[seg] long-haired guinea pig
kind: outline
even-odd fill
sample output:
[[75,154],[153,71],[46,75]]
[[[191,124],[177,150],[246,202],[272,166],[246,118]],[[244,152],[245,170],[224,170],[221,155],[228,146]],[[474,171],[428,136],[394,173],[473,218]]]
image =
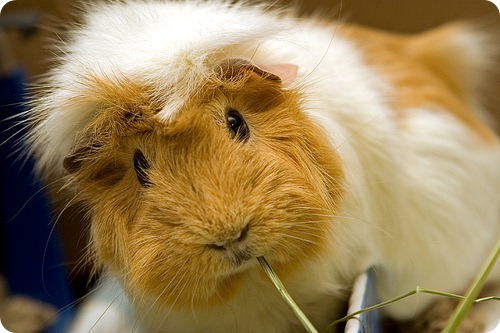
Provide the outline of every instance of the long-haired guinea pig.
[[[356,276],[371,266],[375,267],[378,298],[385,300],[420,286],[446,292],[463,293],[500,236],[500,140],[486,122],[476,92],[494,55],[488,36],[465,24],[452,24],[414,36],[393,35],[350,25],[295,18],[286,13],[267,10],[263,6],[214,1],[129,1],[87,6],[85,19],[63,45],[58,65],[48,75],[28,114],[31,125],[27,141],[41,175],[55,174],[66,179],[64,187],[72,188],[91,218],[91,250],[96,265],[119,282],[136,315],[134,329],[143,332],[301,332],[301,325],[261,270],[256,257],[263,256],[269,261],[300,307],[320,331],[342,314],[343,303]],[[384,315],[395,320],[407,321],[428,308],[437,298],[417,295],[384,308]],[[490,276],[490,283],[500,282],[499,267]]]

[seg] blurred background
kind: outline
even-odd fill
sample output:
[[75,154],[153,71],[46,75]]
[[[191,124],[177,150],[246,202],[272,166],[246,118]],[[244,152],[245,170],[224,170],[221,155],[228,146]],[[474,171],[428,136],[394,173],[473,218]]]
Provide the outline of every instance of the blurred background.
[[[27,169],[21,178],[18,166],[14,171],[18,178],[11,177],[2,168],[2,204],[0,210],[1,225],[8,227],[0,228],[1,246],[0,270],[7,278],[9,285],[16,285],[19,275],[29,276],[28,282],[34,286],[43,286],[43,291],[34,294],[34,298],[48,302],[58,309],[88,292],[90,268],[80,260],[85,252],[88,223],[76,207],[63,207],[60,203],[59,193],[47,191],[46,186],[31,178],[29,161],[23,164]],[[63,31],[67,22],[78,22],[75,0],[16,0],[6,5],[0,14],[0,75],[14,79],[5,83],[23,89],[25,83],[30,84],[50,68],[53,55],[50,46],[52,40],[60,38],[56,32]],[[333,1],[315,0],[295,0],[294,4],[300,7],[302,13],[315,13],[323,17],[358,23],[400,33],[416,33],[450,21],[463,20],[475,20],[490,24],[498,29],[500,18],[498,9],[491,3],[485,0],[354,0]],[[41,257],[44,262],[41,273],[18,268],[9,274],[5,267],[15,262],[37,268],[41,264],[30,264],[31,255]],[[14,106],[23,100],[21,93],[7,93],[0,83],[0,96],[4,95],[5,105]],[[488,100],[491,106],[500,105],[500,86],[497,79]],[[0,142],[18,133],[12,132],[8,120],[1,123],[4,135],[0,137]],[[19,257],[19,246],[24,246],[40,243]],[[27,194],[13,195],[13,188],[26,186]],[[52,283],[59,285],[61,281],[68,281],[66,287],[56,286],[52,293],[47,285]],[[33,293],[23,286],[14,293]],[[43,224],[42,231],[30,225],[34,220],[37,225]],[[23,108],[15,107],[9,113],[21,112]],[[54,301],[53,294],[62,294],[61,299]],[[7,158],[11,152],[1,152],[3,158]],[[51,260],[47,259],[52,251],[56,253]],[[8,114],[1,109],[3,120]],[[51,221],[57,216],[55,228]],[[31,220],[24,224],[19,219]],[[43,271],[48,267],[52,273]],[[0,292],[0,315],[2,297]],[[27,237],[27,229],[32,235]],[[70,315],[72,310],[64,310]],[[26,237],[22,243],[17,241]]]
[[[306,13],[318,13],[322,15],[351,22],[355,22],[379,28],[398,32],[413,33],[425,30],[448,21],[470,19],[498,19],[498,10],[491,2],[484,0],[341,0],[285,0],[281,2],[297,4]],[[16,58],[21,62],[29,77],[35,76],[44,72],[47,68],[47,61],[52,56],[46,45],[47,38],[53,38],[54,29],[59,29],[68,21],[75,21],[75,6],[77,2],[73,0],[15,0],[7,4],[2,11],[3,16],[25,12],[35,12],[41,15],[41,29],[30,38],[25,38],[16,31],[7,31],[8,39]],[[94,0],[86,0],[90,2]]]

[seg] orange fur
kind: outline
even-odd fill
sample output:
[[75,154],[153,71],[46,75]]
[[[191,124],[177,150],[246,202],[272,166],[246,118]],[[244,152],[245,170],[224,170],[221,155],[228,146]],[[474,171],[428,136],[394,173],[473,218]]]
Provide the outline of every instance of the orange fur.
[[496,136],[491,130],[477,119],[470,106],[471,97],[474,93],[475,75],[474,70],[463,56],[463,52],[456,47],[449,45],[454,38],[463,32],[464,27],[460,25],[445,26],[416,36],[407,36],[377,31],[353,25],[347,25],[339,28],[339,32],[357,44],[362,52],[364,60],[371,66],[395,88],[395,92],[390,97],[390,103],[400,112],[395,116],[404,118],[405,112],[412,108],[425,107],[437,107],[440,112],[448,112],[460,120],[470,130],[487,143],[498,143]]

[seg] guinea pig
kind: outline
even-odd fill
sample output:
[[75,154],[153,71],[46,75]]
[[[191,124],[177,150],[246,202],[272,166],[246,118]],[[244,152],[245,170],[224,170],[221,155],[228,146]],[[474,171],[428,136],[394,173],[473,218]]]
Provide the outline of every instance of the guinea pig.
[[[150,1],[128,0],[87,5],[83,21],[63,44],[57,66],[46,76],[27,113],[30,129],[26,141],[40,175],[56,175],[65,180],[63,187],[73,191],[68,201],[81,200],[90,219],[90,246],[93,263],[118,282],[136,317],[134,332],[303,332],[302,326],[263,273],[256,258],[265,256],[299,305],[319,331],[341,316],[345,300],[356,276],[375,266],[378,297],[383,301],[421,286],[446,292],[463,293],[500,236],[500,140],[485,118],[477,92],[496,54],[488,35],[467,24],[455,23],[413,36],[387,33],[347,24],[295,17],[286,11],[271,10],[265,6],[221,1]],[[414,296],[384,308],[383,315],[398,321],[410,320],[434,303],[436,296]],[[490,275],[490,285],[500,282],[499,266]]]

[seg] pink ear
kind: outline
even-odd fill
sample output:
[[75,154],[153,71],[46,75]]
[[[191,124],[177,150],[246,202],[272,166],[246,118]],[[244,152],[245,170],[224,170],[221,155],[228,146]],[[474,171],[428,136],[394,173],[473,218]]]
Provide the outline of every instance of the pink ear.
[[284,85],[292,83],[296,78],[298,71],[298,66],[294,64],[275,64],[271,65],[262,65],[264,66],[259,65],[260,68],[279,77]]

